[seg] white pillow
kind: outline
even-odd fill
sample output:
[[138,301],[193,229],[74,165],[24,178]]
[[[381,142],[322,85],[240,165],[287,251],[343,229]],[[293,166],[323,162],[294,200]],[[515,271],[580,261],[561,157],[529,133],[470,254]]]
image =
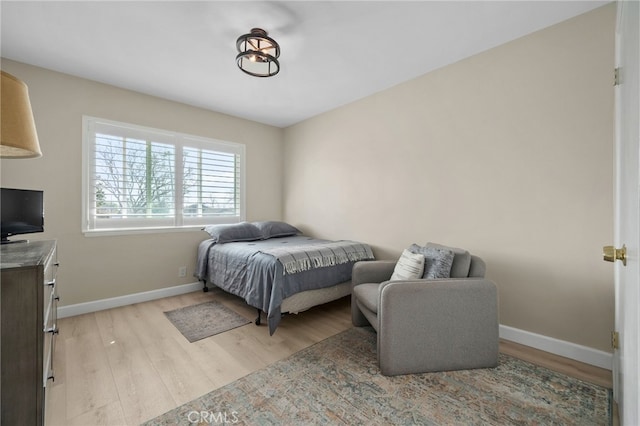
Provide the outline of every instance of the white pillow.
[[406,249],[405,249],[402,254],[395,267],[392,275],[390,279],[391,281],[398,280],[409,280],[421,278],[424,270],[425,258],[422,254],[415,254]]

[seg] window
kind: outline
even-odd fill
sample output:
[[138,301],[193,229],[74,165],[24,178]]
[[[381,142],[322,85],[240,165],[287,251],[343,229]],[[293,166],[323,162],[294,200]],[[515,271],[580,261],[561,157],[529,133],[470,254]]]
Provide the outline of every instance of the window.
[[215,223],[232,223],[244,220],[244,145],[88,117],[83,117],[83,156],[84,160],[83,199],[83,231],[127,231],[193,227]]

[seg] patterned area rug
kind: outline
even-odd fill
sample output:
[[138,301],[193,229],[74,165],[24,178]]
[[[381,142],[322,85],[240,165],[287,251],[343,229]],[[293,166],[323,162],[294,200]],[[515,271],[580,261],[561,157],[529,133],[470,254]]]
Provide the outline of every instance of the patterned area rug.
[[229,330],[250,323],[250,321],[218,302],[212,301],[186,307],[170,311],[163,312],[172,323],[184,336],[190,342],[194,342]]
[[367,328],[352,328],[303,350],[262,370],[255,372],[145,423],[149,425],[176,425],[229,423],[252,425],[302,424],[307,425],[333,424],[474,425],[610,425],[610,390],[590,384],[502,354],[497,368],[385,377],[381,375],[377,366],[375,333]]

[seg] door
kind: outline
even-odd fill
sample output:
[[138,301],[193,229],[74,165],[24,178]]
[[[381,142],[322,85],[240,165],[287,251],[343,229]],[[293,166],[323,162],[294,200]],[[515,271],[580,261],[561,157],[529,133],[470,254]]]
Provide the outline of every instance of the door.
[[639,38],[640,14],[640,3],[636,1],[617,1],[618,8],[616,28],[616,66],[619,70],[619,81],[615,88],[616,104],[616,172],[615,233],[614,238],[616,247],[627,246],[627,261],[625,267],[622,262],[616,262],[614,271],[616,310],[615,319],[616,329],[619,333],[619,349],[614,352],[614,398],[618,402],[621,425],[640,425],[640,390],[638,370],[638,358],[640,354],[640,272],[639,268],[640,226],[640,181],[639,177],[640,159],[640,112],[639,107],[640,91],[639,78],[640,46]]

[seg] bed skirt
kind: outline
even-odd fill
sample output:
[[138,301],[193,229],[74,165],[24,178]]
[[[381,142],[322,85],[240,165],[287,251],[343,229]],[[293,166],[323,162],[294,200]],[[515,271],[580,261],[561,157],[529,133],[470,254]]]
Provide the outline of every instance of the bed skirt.
[[312,307],[336,300],[351,294],[351,281],[347,281],[330,287],[304,291],[293,295],[287,298],[283,299],[281,307],[281,312],[286,313],[292,313],[296,314],[309,309]]

